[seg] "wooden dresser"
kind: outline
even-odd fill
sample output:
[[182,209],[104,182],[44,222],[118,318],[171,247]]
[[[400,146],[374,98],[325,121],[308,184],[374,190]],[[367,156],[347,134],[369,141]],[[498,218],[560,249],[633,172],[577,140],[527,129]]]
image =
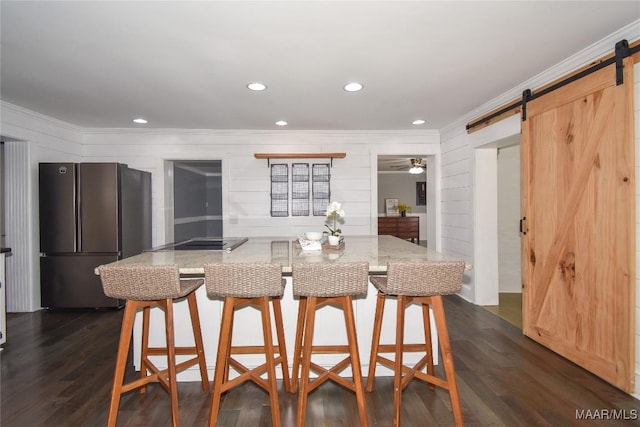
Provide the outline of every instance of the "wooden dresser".
[[405,239],[411,239],[412,242],[419,243],[419,217],[415,216],[409,216],[405,217],[399,216],[390,216],[388,217],[378,217],[378,235],[390,235]]

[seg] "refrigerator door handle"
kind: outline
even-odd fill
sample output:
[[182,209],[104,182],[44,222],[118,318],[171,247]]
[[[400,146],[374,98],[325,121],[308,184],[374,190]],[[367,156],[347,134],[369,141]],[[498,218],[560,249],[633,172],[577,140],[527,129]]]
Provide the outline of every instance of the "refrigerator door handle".
[[77,164],[73,166],[77,167],[76,168],[76,186],[75,190],[76,194],[76,219],[77,217],[76,226],[76,252],[83,252],[82,243],[82,218],[81,214],[82,212],[81,208],[82,204],[81,195],[82,194],[81,187],[81,168]]

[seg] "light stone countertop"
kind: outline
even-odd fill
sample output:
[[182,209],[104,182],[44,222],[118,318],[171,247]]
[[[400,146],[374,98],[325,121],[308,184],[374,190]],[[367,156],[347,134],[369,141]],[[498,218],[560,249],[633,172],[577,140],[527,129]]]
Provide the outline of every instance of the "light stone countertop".
[[182,275],[204,275],[203,264],[212,262],[233,263],[282,263],[282,274],[290,274],[292,263],[335,262],[355,262],[368,261],[370,273],[386,273],[387,263],[391,261],[432,262],[457,260],[435,251],[395,237],[374,235],[370,236],[345,236],[343,249],[324,249],[320,251],[302,251],[295,237],[288,238],[268,237],[249,237],[248,241],[231,251],[156,249],[115,262],[120,265],[136,263],[155,265],[177,264]]

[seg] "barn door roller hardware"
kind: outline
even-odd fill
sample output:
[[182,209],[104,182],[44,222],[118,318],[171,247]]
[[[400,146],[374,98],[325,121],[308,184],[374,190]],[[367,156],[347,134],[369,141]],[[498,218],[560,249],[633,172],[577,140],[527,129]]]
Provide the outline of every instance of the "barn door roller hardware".
[[629,45],[627,40],[622,40],[615,44],[615,51],[616,73],[616,85],[620,85],[624,83],[623,74],[623,59],[630,55],[630,50]]
[[527,117],[526,110],[527,102],[531,100],[532,96],[532,91],[529,89],[527,89],[523,91],[522,98],[522,104],[521,115],[522,121],[526,121],[526,115]]

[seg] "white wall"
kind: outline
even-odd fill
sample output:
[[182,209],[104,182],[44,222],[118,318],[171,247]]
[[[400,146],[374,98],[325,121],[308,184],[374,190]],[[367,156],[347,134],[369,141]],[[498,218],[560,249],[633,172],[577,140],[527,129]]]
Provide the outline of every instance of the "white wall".
[[50,161],[80,161],[82,150],[81,130],[76,127],[22,108],[0,101],[0,135],[9,142],[5,143],[6,229],[6,243],[12,250],[12,255],[7,257],[7,312],[33,311],[40,308],[39,269],[39,234],[37,210],[38,206],[38,163]]
[[498,150],[497,167],[498,221],[498,259],[499,281],[499,292],[510,293],[522,293],[521,266],[521,242],[519,230],[520,208],[520,145],[513,145]]
[[379,215],[384,216],[385,212],[384,198],[397,198],[400,203],[411,205],[411,210],[410,214],[426,214],[427,209],[427,205],[416,206],[416,183],[421,182],[426,182],[426,173],[415,175],[410,174],[405,171],[397,172],[379,172],[378,177],[378,198],[377,202]]

